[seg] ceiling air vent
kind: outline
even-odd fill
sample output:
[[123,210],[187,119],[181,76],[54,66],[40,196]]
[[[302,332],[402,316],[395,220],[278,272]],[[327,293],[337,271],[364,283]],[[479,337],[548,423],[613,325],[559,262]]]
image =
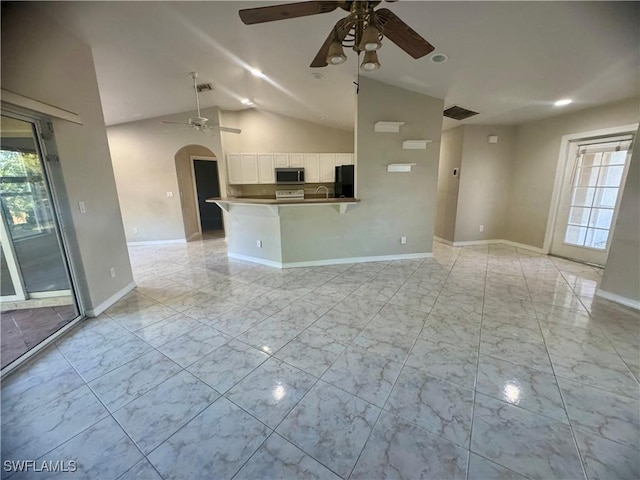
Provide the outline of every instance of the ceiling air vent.
[[209,83],[206,83],[202,84],[198,84],[197,86],[197,90],[199,93],[209,91],[213,91],[213,88],[211,84]]
[[478,113],[459,106],[454,105],[444,110],[444,116],[457,120],[463,120],[470,117],[478,114]]

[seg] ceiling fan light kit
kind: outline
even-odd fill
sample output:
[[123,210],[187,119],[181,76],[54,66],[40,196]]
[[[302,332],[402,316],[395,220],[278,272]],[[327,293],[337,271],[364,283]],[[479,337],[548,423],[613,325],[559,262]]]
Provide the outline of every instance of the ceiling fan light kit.
[[365,52],[364,59],[360,67],[364,71],[372,71],[378,69],[380,65],[376,52],[382,45],[381,41],[384,36],[416,60],[432,52],[435,48],[391,11],[385,8],[374,10],[382,1],[342,0],[326,1],[309,1],[239,10],[239,15],[244,24],[249,25],[332,12],[338,8],[348,11],[348,15],[336,23],[313,60],[310,67],[315,68],[343,64],[346,60],[343,47],[351,48],[358,54]]
[[332,65],[338,65],[343,63],[348,59],[344,53],[343,47],[341,43],[336,39],[330,45],[327,58],[327,62]]
[[361,69],[365,71],[372,71],[380,68],[380,64],[378,60],[377,52],[374,50],[370,51],[367,51],[364,55],[363,61],[361,65]]
[[377,28],[371,23],[369,23],[363,33],[362,40],[360,45],[360,49],[367,52],[376,50],[380,49],[382,45],[380,39],[381,41],[382,36]]

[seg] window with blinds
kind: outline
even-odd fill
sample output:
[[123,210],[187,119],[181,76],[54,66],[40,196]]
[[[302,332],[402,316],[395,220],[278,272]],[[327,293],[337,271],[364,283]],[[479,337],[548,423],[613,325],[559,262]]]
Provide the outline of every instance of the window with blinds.
[[578,144],[576,161],[574,167],[571,184],[571,203],[564,240],[565,244],[601,250],[605,250],[608,244],[610,232],[628,157],[630,153],[631,137],[625,137],[615,141],[599,142],[587,142]]

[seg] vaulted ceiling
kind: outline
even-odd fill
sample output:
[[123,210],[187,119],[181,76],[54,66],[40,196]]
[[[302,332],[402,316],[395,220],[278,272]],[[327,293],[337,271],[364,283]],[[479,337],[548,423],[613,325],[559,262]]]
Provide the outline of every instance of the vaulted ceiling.
[[[92,46],[106,125],[188,111],[195,109],[189,72],[198,71],[200,83],[211,82],[215,90],[201,94],[202,107],[217,105],[228,110],[242,110],[241,98],[249,98],[259,108],[344,129],[353,128],[357,55],[347,50],[347,63],[313,70],[308,66],[333,25],[347,13],[340,9],[325,14],[247,26],[240,21],[237,10],[283,2],[210,1],[204,2],[39,2],[54,20]],[[443,99],[446,106],[458,104],[481,113],[463,122],[445,119],[445,129],[463,123],[488,124],[514,124],[639,95],[640,79],[640,3],[634,2],[430,2],[405,0],[384,4],[437,48],[433,54],[415,61],[386,38],[379,53],[381,68],[364,76]],[[561,110],[552,103],[561,98],[572,98],[574,103]],[[429,59],[434,54],[446,54],[448,62],[436,64]],[[249,69],[260,69],[267,78],[257,78]]]

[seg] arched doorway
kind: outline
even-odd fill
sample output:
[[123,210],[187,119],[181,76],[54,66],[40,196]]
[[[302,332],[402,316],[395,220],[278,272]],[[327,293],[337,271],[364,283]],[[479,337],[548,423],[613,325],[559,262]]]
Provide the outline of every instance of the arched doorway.
[[188,241],[200,238],[203,233],[207,235],[224,236],[224,225],[222,212],[218,205],[204,202],[207,198],[224,196],[226,188],[223,181],[224,175],[223,166],[212,151],[202,145],[188,145],[179,149],[175,156],[175,159],[185,237]]

